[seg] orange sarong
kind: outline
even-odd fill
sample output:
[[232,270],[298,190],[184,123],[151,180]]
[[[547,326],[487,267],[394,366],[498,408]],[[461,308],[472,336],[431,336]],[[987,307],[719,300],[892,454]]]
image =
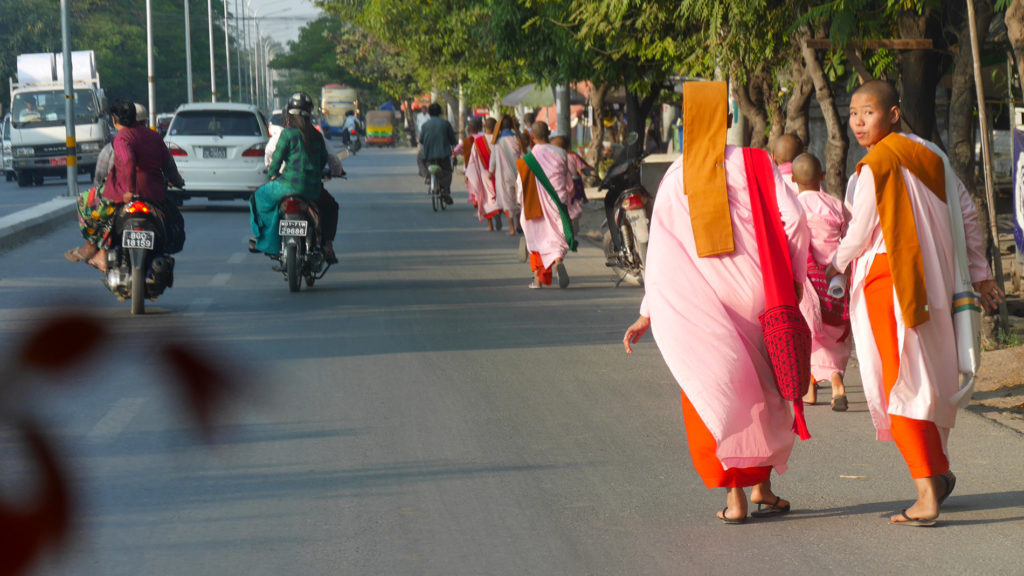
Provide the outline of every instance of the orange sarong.
[[771,466],[724,469],[722,462],[717,458],[717,443],[684,392],[681,391],[682,408],[687,439],[692,461],[696,470],[708,488],[731,488],[752,486],[766,481],[770,478]]
[[552,284],[553,276],[552,270],[550,267],[544,268],[542,257],[539,252],[530,252],[530,260],[531,270],[536,273],[539,271],[538,275],[542,284],[550,286]]
[[[872,331],[880,356],[882,367],[884,391],[888,399],[897,379],[900,364],[895,304],[893,298],[893,283],[887,254],[879,254],[874,260],[865,282],[864,292]],[[890,414],[890,431],[895,442],[915,479],[944,474],[949,470],[949,462],[943,450],[941,437],[935,423],[925,420],[918,420]]]

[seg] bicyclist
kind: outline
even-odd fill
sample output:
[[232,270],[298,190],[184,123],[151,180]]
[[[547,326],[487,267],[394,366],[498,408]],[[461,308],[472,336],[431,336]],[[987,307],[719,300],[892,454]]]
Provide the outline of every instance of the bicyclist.
[[[453,202],[451,196],[451,184],[453,171],[452,158],[452,150],[458,145],[458,140],[454,130],[449,122],[441,116],[442,110],[440,105],[436,103],[431,103],[428,109],[429,119],[422,127],[419,141],[421,146],[420,155],[425,165],[434,164],[441,166],[441,172],[437,175],[438,183],[444,201],[450,206]],[[429,179],[424,167],[421,171],[421,175]]]

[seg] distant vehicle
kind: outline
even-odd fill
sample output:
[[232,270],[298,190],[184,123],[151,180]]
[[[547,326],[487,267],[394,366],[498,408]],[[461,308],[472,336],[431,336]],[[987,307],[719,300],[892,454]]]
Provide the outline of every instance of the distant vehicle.
[[158,133],[162,136],[166,136],[170,123],[173,118],[174,114],[172,113],[162,113],[157,115],[155,119],[156,123],[155,127]]
[[366,118],[366,141],[367,145],[376,146],[395,146],[395,115],[393,111],[387,110],[375,110],[367,113]]
[[284,114],[282,109],[276,109],[272,111],[269,121],[269,133],[271,137],[275,136],[278,133],[283,130],[284,124]]
[[[11,101],[11,123],[12,167],[19,186],[40,185],[46,175],[67,177],[67,146],[65,122],[64,67],[62,53],[41,53],[37,54],[22,54],[17,57],[17,82],[10,81]],[[78,172],[93,175],[100,150],[111,136],[105,116],[106,105],[92,51],[76,51],[71,54],[73,70],[73,88]]]
[[11,182],[15,177],[13,167],[12,149],[10,137],[11,127],[11,119],[10,114],[6,114],[3,119],[2,124],[0,124],[0,170],[4,173],[6,181]]
[[340,84],[329,84],[322,87],[320,104],[321,124],[321,131],[327,139],[336,136],[340,137],[343,132],[342,127],[345,121],[346,112],[358,109],[358,94],[356,89]]
[[185,190],[179,193],[182,198],[205,197],[212,199],[246,199],[258,188],[267,182],[264,154],[269,137],[267,121],[256,106],[236,103],[192,103],[179,106],[171,122],[165,141],[186,183]]

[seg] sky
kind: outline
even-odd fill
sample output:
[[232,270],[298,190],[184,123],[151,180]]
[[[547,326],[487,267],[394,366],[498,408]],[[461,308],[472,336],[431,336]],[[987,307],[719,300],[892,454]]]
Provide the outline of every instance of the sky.
[[[297,40],[300,28],[310,21],[316,19],[322,12],[308,0],[301,0],[290,2],[282,2],[278,0],[249,0],[249,5],[251,5],[256,13],[261,30],[267,35],[280,42],[282,46],[287,46],[288,41]],[[233,10],[235,0],[227,0],[229,9]]]

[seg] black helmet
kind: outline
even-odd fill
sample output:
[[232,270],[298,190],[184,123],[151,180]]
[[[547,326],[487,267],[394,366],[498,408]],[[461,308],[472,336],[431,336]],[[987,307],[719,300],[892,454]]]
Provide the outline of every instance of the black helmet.
[[286,107],[286,112],[290,114],[296,114],[310,117],[313,109],[313,102],[309,95],[302,92],[296,92],[291,95]]

